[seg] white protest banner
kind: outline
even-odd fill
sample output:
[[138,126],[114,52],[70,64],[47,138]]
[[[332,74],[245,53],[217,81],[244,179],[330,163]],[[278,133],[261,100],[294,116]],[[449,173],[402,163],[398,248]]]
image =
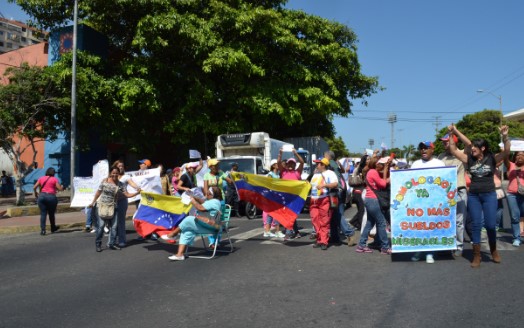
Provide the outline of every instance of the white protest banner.
[[189,158],[192,159],[200,159],[201,157],[201,153],[197,150],[189,150]]
[[[162,194],[163,192],[161,185],[160,174],[160,168],[156,168],[154,169],[143,170],[128,172],[126,172],[136,184],[140,187],[142,191],[159,194]],[[133,202],[141,199],[140,194],[131,198],[128,198],[128,202]],[[128,184],[127,189],[128,193],[135,193],[136,190]]]
[[405,170],[391,170],[391,236],[393,253],[406,252],[452,250],[456,249],[456,209],[457,175],[456,167],[447,167]]
[[101,160],[94,165],[92,170],[93,176],[91,177],[74,177],[73,182],[74,197],[71,203],[70,207],[86,207],[91,203],[98,188],[103,179],[107,178],[109,174],[109,165],[107,160]]
[[73,199],[71,203],[70,207],[86,207],[91,203],[98,188],[98,184],[94,181],[93,177],[74,177],[73,181],[74,195]]

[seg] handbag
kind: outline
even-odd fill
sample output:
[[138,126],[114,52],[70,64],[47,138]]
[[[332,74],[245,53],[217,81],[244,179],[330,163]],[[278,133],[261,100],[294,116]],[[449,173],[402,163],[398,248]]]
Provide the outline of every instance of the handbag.
[[330,208],[338,208],[339,204],[338,188],[337,191],[330,191],[328,195],[329,200],[330,204]]
[[115,186],[114,196],[112,202],[103,202],[99,199],[97,202],[97,212],[99,217],[103,220],[109,220],[113,219],[115,211],[116,201],[116,197],[118,190],[118,186]]
[[[522,195],[523,197],[524,195],[524,185],[521,184],[518,174],[518,171],[516,176],[518,186],[517,190],[518,194]],[[519,171],[521,170],[517,170]]]
[[358,169],[359,168],[355,169],[352,175],[348,176],[348,182],[349,186],[354,187],[362,186],[366,184],[365,183],[360,173],[357,174]]

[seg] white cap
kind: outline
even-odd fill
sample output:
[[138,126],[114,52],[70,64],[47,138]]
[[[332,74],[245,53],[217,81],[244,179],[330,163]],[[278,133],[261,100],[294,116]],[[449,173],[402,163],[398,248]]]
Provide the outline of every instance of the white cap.
[[270,167],[274,166],[273,165],[278,163],[276,159],[272,159],[270,162]]

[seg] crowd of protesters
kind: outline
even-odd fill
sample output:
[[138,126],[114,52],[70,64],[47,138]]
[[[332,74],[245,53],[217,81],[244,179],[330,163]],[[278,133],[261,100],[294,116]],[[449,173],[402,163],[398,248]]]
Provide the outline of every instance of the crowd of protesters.
[[[451,254],[457,257],[462,256],[465,236],[469,236],[473,249],[472,268],[479,268],[482,259],[480,251],[481,233],[483,227],[487,232],[488,242],[493,262],[500,263],[501,258],[497,248],[496,230],[501,224],[502,198],[507,197],[511,219],[512,245],[519,248],[524,231],[524,213],[524,173],[524,151],[516,151],[510,160],[509,127],[503,126],[499,127],[504,149],[494,154],[485,139],[470,140],[452,124],[448,128],[448,133],[440,139],[446,151],[436,157],[433,141],[419,142],[418,149],[422,158],[410,164],[397,162],[394,158],[378,151],[365,155],[357,161],[352,172],[335,159],[335,154],[329,150],[316,160],[308,178],[311,188],[308,207],[313,229],[309,237],[313,240],[313,247],[326,250],[333,245],[340,245],[344,242],[358,253],[372,253],[375,248],[385,255],[392,253],[388,236],[390,225],[389,208],[382,206],[379,200],[381,194],[390,194],[390,170],[411,168],[418,169],[452,166],[457,166],[456,249]],[[109,177],[102,182],[91,205],[96,207],[98,198],[114,203],[114,213],[111,220],[104,220],[88,209],[86,231],[96,232],[96,250],[101,251],[101,241],[104,229],[109,233],[108,248],[120,249],[126,246],[125,217],[129,198],[139,193],[141,188],[125,171],[123,161],[115,161],[111,167]],[[238,163],[232,163],[229,171],[223,173],[217,159],[207,159],[208,170],[204,176],[203,199],[191,198],[197,208],[204,211],[220,207],[213,205],[216,200],[231,205],[234,214],[239,215],[239,198],[231,173],[238,171]],[[196,174],[205,166],[201,160],[167,170],[159,163],[162,191],[166,195],[179,196],[197,186]],[[52,233],[58,229],[54,221],[54,194],[62,187],[51,172],[36,183],[34,187],[43,216],[41,234],[45,236],[45,219],[49,214]],[[282,148],[277,159],[272,159],[267,176],[276,179],[300,180],[304,166],[304,159],[293,149],[291,157],[282,159]],[[297,222],[283,233],[278,221],[263,211],[263,238],[280,238],[284,241],[303,237]],[[184,243],[170,260],[182,260],[186,245],[191,244],[196,230],[187,223],[177,229],[167,239],[180,233],[184,236]],[[352,199],[357,208],[357,213],[348,221],[344,216],[347,192],[352,192]],[[509,182],[507,192],[502,189],[498,167],[501,163],[505,165]],[[431,252],[417,252],[412,255],[412,261],[418,261],[424,256],[427,263],[435,263],[435,254]],[[153,167],[149,158],[139,161],[140,171]],[[126,192],[127,184],[136,189],[136,194]],[[360,239],[356,239],[355,230],[361,230]],[[465,148],[461,150],[457,145],[460,141]]]

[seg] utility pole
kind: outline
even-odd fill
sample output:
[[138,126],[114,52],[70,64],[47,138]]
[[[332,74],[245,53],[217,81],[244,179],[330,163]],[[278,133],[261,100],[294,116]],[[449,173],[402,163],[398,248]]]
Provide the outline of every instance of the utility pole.
[[395,113],[390,113],[388,117],[388,123],[392,124],[391,125],[391,147],[389,148],[393,149],[394,147],[394,125],[397,121],[397,117]]
[[435,136],[437,136],[439,132],[440,122],[441,124],[440,120],[441,116],[437,116],[433,117],[435,118],[435,123],[432,124],[435,125]]

